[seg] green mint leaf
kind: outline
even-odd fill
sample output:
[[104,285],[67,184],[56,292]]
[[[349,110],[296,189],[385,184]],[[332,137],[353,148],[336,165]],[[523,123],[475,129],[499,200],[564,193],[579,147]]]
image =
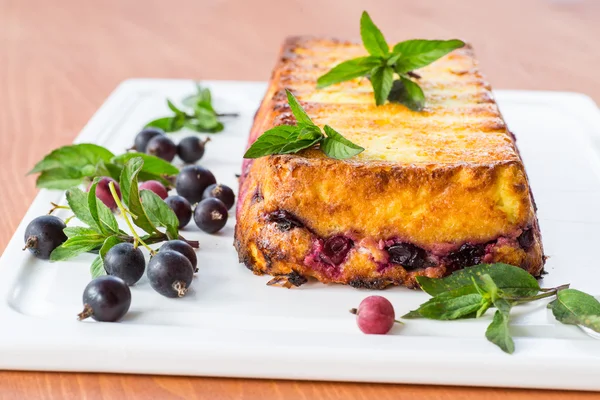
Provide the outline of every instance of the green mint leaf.
[[281,125],[266,131],[255,141],[245,153],[244,158],[257,158],[274,154],[286,154],[295,153],[301,150],[312,146],[321,140],[322,134],[319,138],[310,140],[311,139],[297,140],[301,130],[296,126]]
[[494,315],[492,322],[488,327],[485,334],[487,339],[491,342],[495,344],[508,354],[512,354],[515,350],[514,343],[509,331],[509,324],[510,304],[504,301],[495,302],[496,307],[498,308]]
[[106,272],[104,267],[103,262],[100,256],[97,256],[93,261],[90,266],[90,270],[91,278],[94,279],[101,276],[106,275]]
[[168,133],[173,132],[179,131],[184,127],[186,120],[185,116],[180,114],[175,116],[163,117],[153,120],[146,124],[145,127],[155,127],[163,130]]
[[417,311],[422,316],[429,319],[442,320],[452,320],[465,317],[469,317],[479,309],[485,303],[485,299],[478,293],[472,293],[455,297],[451,297],[446,295],[436,296],[420,306]]
[[392,89],[394,72],[391,67],[379,66],[380,67],[375,67],[372,71],[370,78],[373,88],[376,105],[380,105],[384,104],[388,97]]
[[318,126],[314,125],[307,125],[300,128],[297,138],[299,140],[320,140],[323,136],[323,134]]
[[176,116],[178,116],[183,115],[185,118],[186,114],[186,113],[178,108],[178,107],[174,105],[175,104],[168,99],[167,100],[167,104],[170,110],[174,112]]
[[379,58],[371,56],[367,57],[362,57],[349,60],[339,64],[325,74],[318,78],[317,83],[317,88],[322,88],[369,74],[372,69],[382,64],[382,60]]
[[216,133],[220,132],[224,130],[224,125],[220,122],[217,121],[215,124],[207,124],[201,120],[195,119],[190,119],[185,121],[184,126],[189,129],[197,132],[204,133]]
[[100,234],[94,229],[85,227],[74,226],[76,227],[67,227],[63,229],[63,231],[68,238],[70,238],[78,236],[91,236]]
[[88,166],[94,166],[100,161],[109,161],[114,155],[104,147],[93,144],[84,143],[74,145],[64,146],[54,150],[37,163],[34,167],[28,174],[31,174],[54,169],[72,168],[79,169]]
[[375,25],[366,11],[363,11],[360,22],[360,27],[361,37],[365,48],[371,55],[383,57],[389,55],[389,46],[379,28]]
[[187,107],[192,108],[201,100],[197,94],[193,94],[186,97],[182,100],[182,104]]
[[401,54],[394,54],[389,57],[386,62],[386,65],[391,67],[395,67],[395,65],[398,60],[401,56]]
[[418,310],[413,310],[409,312],[401,317],[401,318],[406,319],[414,319],[423,318],[421,314],[420,314]]
[[217,126],[219,122],[217,116],[212,107],[207,108],[205,104],[201,103],[194,106],[194,118],[197,124],[208,130],[213,129]]
[[401,75],[400,80],[395,80],[388,96],[388,100],[391,102],[403,104],[413,111],[420,111],[424,108],[425,102],[425,97],[423,92],[419,85],[410,79]]
[[481,305],[479,309],[477,310],[475,314],[475,318],[479,318],[485,314],[485,312],[489,309],[492,304],[490,301],[484,301]]
[[315,125],[311,119],[306,113],[302,106],[299,103],[295,96],[287,89],[285,89],[289,105],[294,116],[299,126],[305,125],[309,126],[313,126]]
[[499,310],[504,313],[509,313],[512,307],[512,303],[504,299],[499,297],[494,300],[494,306]]
[[96,178],[93,183],[89,188],[87,198],[89,211],[91,216],[104,234],[108,235],[120,232],[119,231],[118,224],[112,212],[102,201],[98,201],[95,191],[100,178]]
[[196,84],[197,89],[197,93],[193,95],[188,96],[183,99],[182,103],[186,106],[192,108],[198,105],[208,109],[214,113],[214,110],[212,106],[212,98],[210,90],[206,88],[202,88],[199,84]]
[[472,279],[473,277],[479,280],[482,275],[487,274],[491,277],[496,285],[505,295],[514,297],[523,296],[531,296],[539,293],[539,285],[536,279],[523,269],[511,265],[500,263],[494,264],[482,264],[457,271],[445,278],[437,279],[420,276],[416,278],[422,289],[430,295],[434,296],[466,286],[472,286]]
[[50,256],[50,261],[61,261],[70,259],[82,253],[90,251],[99,248],[105,240],[105,236],[97,234],[92,235],[76,236],[68,239],[60,246],[54,249]]
[[143,166],[140,172],[144,172],[156,175],[165,175],[170,176],[179,174],[179,169],[171,163],[152,155],[136,152],[130,152],[117,156],[112,159],[112,163],[123,165],[133,158],[143,158]]
[[99,233],[103,232],[102,230],[96,221],[92,216],[88,204],[88,197],[86,193],[77,188],[73,188],[66,191],[66,198],[69,206],[76,217],[82,222],[89,226],[94,230]]
[[107,176],[112,178],[118,181],[122,170],[122,165],[118,165],[114,163],[110,162],[100,161],[96,166],[95,172],[92,176],[96,177],[97,176]]
[[428,65],[456,49],[462,47],[466,44],[458,39],[448,40],[429,40],[415,39],[402,42],[395,45],[393,49],[393,55],[400,54],[401,56],[396,63],[396,72],[403,73],[424,67]]
[[157,226],[166,228],[166,233],[170,241],[178,238],[178,228],[179,222],[177,217],[173,211],[158,195],[151,191],[147,190],[141,190],[141,196],[142,204],[149,218],[154,225]]
[[328,125],[323,126],[327,137],[323,139],[320,146],[322,151],[329,157],[337,159],[346,159],[354,156],[364,151],[364,148],[353,143],[344,137]]
[[490,275],[491,274],[484,274],[479,277],[479,279],[483,285],[483,289],[489,294],[492,301],[496,301],[498,297],[498,287]]
[[591,329],[596,332],[600,332],[600,303],[595,297],[575,289],[565,289],[558,291],[556,300],[550,303],[549,308],[551,308],[554,316],[558,321],[567,324],[580,325]]
[[[421,305],[419,309],[412,311],[401,318],[415,318],[422,317],[431,318],[436,315],[448,311],[445,307],[458,305],[454,300],[460,298],[464,300],[465,296],[478,295],[480,300],[479,304],[476,308],[475,303],[466,310],[461,310],[459,318],[470,318],[475,316],[474,314],[478,309],[481,306],[488,302],[478,292],[478,290],[475,285],[471,283],[470,285],[463,286],[450,291],[443,292]],[[425,310],[425,314],[420,313],[423,307]],[[439,316],[432,319],[448,319],[446,318],[440,318]],[[472,297],[474,300],[476,297]]]
[[67,167],[59,168],[43,171],[41,173],[36,180],[36,187],[42,189],[65,190],[80,185],[85,180],[86,176],[81,169]]
[[128,207],[129,211],[137,217],[133,219],[133,223],[148,233],[153,233],[158,232],[156,228],[147,215],[141,203],[138,186],[138,173],[142,170],[144,162],[141,157],[135,157],[125,163],[120,180],[120,186],[124,203]]

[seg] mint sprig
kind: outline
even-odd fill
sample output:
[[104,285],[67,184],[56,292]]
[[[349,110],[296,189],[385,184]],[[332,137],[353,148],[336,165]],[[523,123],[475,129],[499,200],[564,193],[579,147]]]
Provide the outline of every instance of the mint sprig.
[[437,279],[420,276],[416,278],[421,289],[433,297],[415,309],[402,317],[406,319],[423,318],[438,320],[451,320],[467,318],[481,318],[490,307],[496,309],[491,323],[485,333],[486,338],[507,353],[514,353],[515,345],[510,333],[510,311],[514,306],[550,297],[556,297],[549,305],[556,319],[562,323],[580,325],[600,333],[600,302],[593,297],[580,291],[568,288],[568,284],[546,289],[540,287],[536,279],[524,270],[507,264],[499,263],[495,264],[484,264],[460,270],[445,278]]
[[[93,277],[101,276],[104,272],[102,260],[110,248],[119,243],[128,242],[146,247],[153,252],[147,245],[177,238],[185,240],[179,235],[177,217],[167,204],[152,192],[146,190],[138,191],[138,175],[143,169],[144,159],[140,157],[133,157],[125,163],[121,174],[120,181],[122,200],[118,196],[113,185],[111,191],[123,218],[129,227],[130,234],[119,228],[116,218],[109,208],[97,199],[95,191],[97,186],[98,178],[94,180],[87,194],[78,188],[67,189],[66,195],[68,207],[79,221],[87,226],[66,227],[64,231],[67,236],[67,240],[53,251],[50,260],[55,261],[67,260],[85,252],[99,249],[99,255],[92,263],[90,270]],[[146,233],[142,236],[138,235],[131,221]],[[199,243],[192,241],[188,241],[192,246],[197,247]]]
[[418,76],[412,71],[427,66],[452,51],[465,45],[461,40],[433,40],[415,39],[397,43],[391,50],[379,28],[372,21],[368,13],[364,11],[361,17],[360,26],[361,38],[365,48],[370,55],[353,59],[341,63],[317,79],[317,87],[320,88],[360,77],[366,77],[370,79],[373,88],[376,105],[381,105],[388,101],[402,104],[415,111],[421,111],[425,104],[425,96],[418,83],[411,79]]
[[36,181],[36,186],[40,188],[66,190],[81,184],[86,184],[92,181],[95,177],[108,176],[118,181],[125,164],[132,158],[142,158],[144,162],[140,175],[141,180],[158,180],[167,186],[171,184],[170,178],[178,174],[179,169],[167,161],[154,156],[135,152],[131,152],[120,155],[115,155],[107,149],[98,145],[86,143],[64,146],[54,150],[37,163],[28,174],[40,173]]
[[328,157],[336,159],[346,159],[354,156],[362,152],[364,148],[351,142],[328,125],[323,126],[324,132],[312,121],[293,94],[286,89],[289,106],[297,122],[296,126],[285,125],[277,126],[264,132],[250,147],[245,153],[244,158],[256,158],[276,154],[288,154],[295,153],[319,144],[321,149]]
[[217,113],[212,104],[212,96],[210,90],[202,87],[196,82],[197,93],[186,97],[182,102],[190,111],[186,111],[178,108],[171,100],[167,99],[167,105],[174,115],[159,118],[146,123],[146,127],[154,127],[159,128],[168,133],[178,131],[185,127],[194,131],[206,133],[216,133],[221,132],[224,128],[223,123],[219,121],[219,117],[228,117],[237,116],[237,113]]

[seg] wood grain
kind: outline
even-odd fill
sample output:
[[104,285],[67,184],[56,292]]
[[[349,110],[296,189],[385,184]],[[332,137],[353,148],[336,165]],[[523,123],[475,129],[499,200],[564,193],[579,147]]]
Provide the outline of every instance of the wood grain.
[[[3,185],[0,198],[0,251],[4,248],[36,193],[33,177],[25,177],[27,170],[41,157],[53,148],[70,143],[86,122],[120,81],[133,77],[266,80],[269,76],[281,41],[285,35],[307,33],[358,39],[359,14],[365,6],[391,42],[416,37],[437,38],[461,37],[474,44],[483,69],[495,88],[566,90],[584,92],[600,102],[600,53],[598,43],[600,36],[600,2],[565,0],[509,0],[484,2],[479,0],[426,1],[386,0],[367,2],[356,0],[182,0],[175,2],[148,0],[104,0],[97,2],[74,0],[0,0],[0,181]],[[95,398],[284,399],[390,399],[394,398],[445,399],[455,398],[474,399],[578,399],[598,397],[594,394],[518,390],[281,381],[52,373],[2,372],[0,376],[0,399],[38,398],[42,399]]]

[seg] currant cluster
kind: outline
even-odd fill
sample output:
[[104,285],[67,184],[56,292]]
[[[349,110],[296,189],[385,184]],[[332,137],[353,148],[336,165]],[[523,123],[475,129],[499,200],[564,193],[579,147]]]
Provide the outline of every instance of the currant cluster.
[[185,137],[179,144],[175,144],[165,133],[162,129],[150,127],[144,129],[137,134],[132,149],[139,152],[153,155],[170,162],[174,159],[175,155],[178,155],[180,159],[186,163],[192,164],[198,161],[203,157],[205,150],[205,145],[210,139],[201,140],[195,136]]

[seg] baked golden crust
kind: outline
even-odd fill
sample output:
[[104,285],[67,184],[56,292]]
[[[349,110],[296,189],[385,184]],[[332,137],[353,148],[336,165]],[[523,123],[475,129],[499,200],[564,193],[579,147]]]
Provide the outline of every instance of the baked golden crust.
[[[329,124],[350,140],[365,148],[364,152],[348,160],[329,159],[319,149],[309,149],[294,155],[278,155],[245,162],[241,180],[235,238],[240,259],[255,273],[289,277],[294,285],[310,275],[324,282],[346,283],[361,287],[384,287],[390,284],[414,287],[416,275],[440,277],[471,262],[505,262],[523,267],[536,276],[542,271],[544,260],[538,224],[526,174],[512,135],[507,129],[488,85],[479,72],[470,47],[459,49],[418,72],[427,101],[425,111],[414,112],[399,104],[374,105],[372,90],[369,81],[357,79],[317,90],[316,79],[339,62],[365,54],[361,46],[341,41],[307,38],[292,38],[287,40],[250,134],[249,144],[266,130],[276,125],[296,123],[285,98],[285,88],[292,90],[316,125]],[[416,254],[421,262],[408,261],[402,266],[393,252]]]

